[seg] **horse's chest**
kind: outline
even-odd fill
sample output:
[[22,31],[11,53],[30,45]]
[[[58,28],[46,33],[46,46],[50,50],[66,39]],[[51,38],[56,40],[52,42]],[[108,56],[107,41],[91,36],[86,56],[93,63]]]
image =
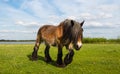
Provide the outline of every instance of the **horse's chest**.
[[64,45],[68,45],[70,42],[70,40],[68,39],[64,40],[62,40],[62,44]]

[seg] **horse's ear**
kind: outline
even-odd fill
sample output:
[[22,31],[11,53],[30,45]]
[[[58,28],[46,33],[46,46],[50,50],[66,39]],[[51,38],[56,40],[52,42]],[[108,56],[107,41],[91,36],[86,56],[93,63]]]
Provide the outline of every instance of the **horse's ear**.
[[71,22],[72,28],[74,24],[74,21],[72,19]]
[[85,21],[84,20],[80,23],[81,27],[82,27]]

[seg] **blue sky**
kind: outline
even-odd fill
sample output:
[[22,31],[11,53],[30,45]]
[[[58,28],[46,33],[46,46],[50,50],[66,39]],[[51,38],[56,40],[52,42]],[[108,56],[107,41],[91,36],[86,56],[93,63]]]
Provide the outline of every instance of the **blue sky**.
[[4,39],[21,40],[26,40],[34,39],[36,38],[36,34],[39,28],[40,27],[45,24],[50,24],[59,25],[60,22],[67,18],[73,19],[78,21],[80,22],[85,19],[85,23],[83,27],[84,29],[84,37],[99,37],[112,38],[116,38],[120,37],[120,0],[0,0],[0,39]]

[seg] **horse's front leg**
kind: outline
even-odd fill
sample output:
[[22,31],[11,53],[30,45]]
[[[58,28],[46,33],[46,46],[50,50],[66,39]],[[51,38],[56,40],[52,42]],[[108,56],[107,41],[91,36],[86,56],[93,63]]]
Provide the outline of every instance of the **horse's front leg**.
[[68,55],[67,53],[64,59],[64,61],[65,65],[67,65],[71,63],[73,59],[74,53],[74,51],[73,50],[69,50],[69,51]]
[[57,61],[57,66],[64,66],[62,59],[63,54],[62,51],[62,46],[59,45],[58,48]]
[[73,49],[71,45],[69,45],[68,51],[69,49],[68,55],[67,53],[64,59],[64,64],[67,65],[71,63],[73,59],[74,53]]

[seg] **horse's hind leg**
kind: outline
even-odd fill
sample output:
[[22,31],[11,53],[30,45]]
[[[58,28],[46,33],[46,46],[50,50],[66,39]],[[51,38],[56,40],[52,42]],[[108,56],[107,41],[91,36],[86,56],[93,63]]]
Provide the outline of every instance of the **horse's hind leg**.
[[38,58],[37,54],[39,47],[39,46],[35,44],[34,49],[32,53],[32,60],[37,60]]
[[51,62],[51,58],[49,54],[49,52],[50,46],[48,45],[47,44],[44,52],[45,54],[45,61],[47,62]]
[[37,39],[35,44],[34,49],[32,53],[32,60],[37,60],[38,58],[37,54],[40,44],[40,39],[37,35]]

